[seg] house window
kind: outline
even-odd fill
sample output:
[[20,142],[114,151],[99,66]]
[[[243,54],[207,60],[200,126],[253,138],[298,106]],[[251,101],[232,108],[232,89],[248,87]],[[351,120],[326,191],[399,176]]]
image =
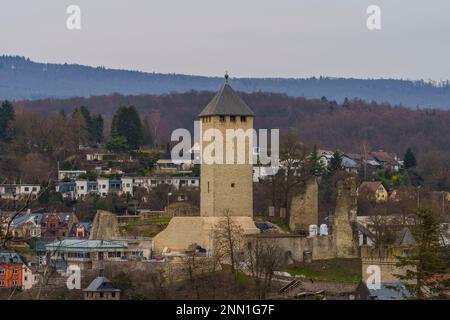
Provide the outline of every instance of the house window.
[[246,116],[241,116],[240,119],[241,122],[246,122]]
[[225,121],[225,116],[220,116],[219,121],[222,123],[226,122]]
[[13,271],[13,275],[16,275],[18,272],[18,270],[14,268]]
[[13,280],[12,283],[13,286],[18,286],[18,281],[17,280]]
[[103,298],[104,297],[104,293],[102,291],[100,294],[100,298]]
[[230,122],[236,122],[236,116],[230,116]]
[[115,292],[112,292],[111,295],[114,299],[115,296]]
[[120,258],[121,256],[121,252],[108,252],[108,258]]
[[24,281],[28,281],[28,277],[26,275],[24,278]]
[[5,272],[3,268],[1,268],[0,271],[0,275],[4,275]]
[[2,280],[0,280],[0,287],[3,287],[4,285],[4,281]]
[[24,189],[26,193],[27,192],[29,191],[29,187],[25,187]]
[[32,189],[33,192],[36,192],[37,190],[36,186],[35,188],[34,186]]

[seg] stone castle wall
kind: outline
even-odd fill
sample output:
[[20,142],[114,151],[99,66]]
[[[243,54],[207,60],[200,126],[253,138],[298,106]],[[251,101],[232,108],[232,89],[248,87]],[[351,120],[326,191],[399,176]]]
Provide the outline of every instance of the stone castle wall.
[[308,232],[310,224],[318,225],[318,186],[316,178],[307,181],[305,192],[301,194],[294,196],[291,202],[290,211],[290,215],[289,226],[292,231],[301,231]]
[[382,250],[369,246],[361,246],[362,273],[363,281],[366,282],[371,274],[372,273],[368,273],[368,268],[371,266],[379,266],[381,273],[381,282],[395,282],[400,280],[396,275],[405,275],[407,270],[406,268],[402,267],[397,267],[396,265],[398,262],[397,256],[403,256],[408,253],[408,249],[403,247],[389,247]]
[[275,243],[283,252],[285,259],[285,263],[289,263],[290,259],[294,262],[302,262],[310,258],[313,260],[324,260],[336,258],[336,254],[332,236],[326,236],[304,237],[298,235],[288,234],[264,234],[260,235],[251,235],[247,238],[252,239],[253,237],[270,238],[270,241]]
[[356,233],[357,197],[357,187],[355,178],[348,178],[343,181],[339,181],[337,188],[337,198],[332,231],[335,242],[335,248],[337,256],[345,258],[357,257]]

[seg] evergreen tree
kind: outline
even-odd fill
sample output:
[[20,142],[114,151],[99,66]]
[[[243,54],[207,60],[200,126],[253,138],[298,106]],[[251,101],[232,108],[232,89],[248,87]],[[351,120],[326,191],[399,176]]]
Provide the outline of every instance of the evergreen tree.
[[123,107],[119,107],[114,116],[111,127],[111,137],[122,136],[127,139],[127,142],[131,149],[138,149],[142,145],[143,139],[143,135],[142,124],[138,114],[134,106],[127,107],[121,106]]
[[4,101],[1,106],[0,109],[0,140],[6,142],[8,142],[12,140],[14,134],[13,125],[15,118],[15,114],[14,109],[12,105],[9,101]]
[[309,170],[310,174],[316,176],[320,176],[324,174],[325,170],[324,164],[320,160],[320,158],[318,154],[318,149],[316,144],[315,144],[312,151],[309,162]]
[[127,138],[123,136],[112,136],[106,143],[105,145],[106,149],[112,152],[124,152],[130,149],[130,147],[128,143],[127,142]]
[[143,145],[146,146],[152,146],[153,144],[153,136],[151,128],[149,122],[148,117],[145,117],[142,124],[143,140]]
[[414,154],[411,149],[412,148],[408,148],[404,156],[404,168],[407,169],[415,167],[417,164],[416,158]]
[[445,264],[443,258],[443,251],[440,245],[440,234],[439,223],[432,211],[428,209],[418,211],[417,215],[418,221],[416,229],[413,233],[418,244],[409,255],[396,257],[398,258],[397,267],[407,268],[407,272],[403,275],[396,275],[405,285],[408,289],[416,298],[421,299],[426,298],[425,288],[429,288],[433,291],[438,289],[439,283],[429,283],[430,277],[437,273],[445,271]]
[[337,171],[342,169],[342,158],[341,154],[337,151],[335,151],[332,158],[331,158],[329,166],[329,171],[330,175],[334,174]]
[[92,133],[93,141],[96,143],[100,143],[103,141],[104,121],[104,120],[101,114],[98,114],[97,116],[93,118],[92,123]]

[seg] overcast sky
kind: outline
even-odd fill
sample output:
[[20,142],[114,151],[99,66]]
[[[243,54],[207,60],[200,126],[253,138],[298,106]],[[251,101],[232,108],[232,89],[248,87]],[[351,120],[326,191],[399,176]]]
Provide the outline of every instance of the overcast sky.
[[[304,77],[324,75],[329,76],[369,78],[388,77],[410,79],[450,79],[450,0],[442,0],[219,0],[49,0],[0,0],[0,54],[18,54],[39,62],[72,63],[154,72],[221,76],[227,69],[233,77]],[[366,27],[366,8],[373,3],[381,7],[382,31],[369,31]],[[73,3],[81,7],[82,30],[70,31],[66,28],[66,8]]]

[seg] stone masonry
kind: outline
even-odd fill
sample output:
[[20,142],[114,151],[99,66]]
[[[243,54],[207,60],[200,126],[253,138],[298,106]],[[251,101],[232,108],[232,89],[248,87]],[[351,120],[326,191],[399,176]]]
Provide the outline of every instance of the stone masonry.
[[318,184],[316,178],[308,180],[306,184],[306,188],[304,192],[298,195],[294,196],[291,202],[290,211],[290,217],[289,226],[292,231],[301,231],[308,232],[309,226],[313,224],[318,225]]

